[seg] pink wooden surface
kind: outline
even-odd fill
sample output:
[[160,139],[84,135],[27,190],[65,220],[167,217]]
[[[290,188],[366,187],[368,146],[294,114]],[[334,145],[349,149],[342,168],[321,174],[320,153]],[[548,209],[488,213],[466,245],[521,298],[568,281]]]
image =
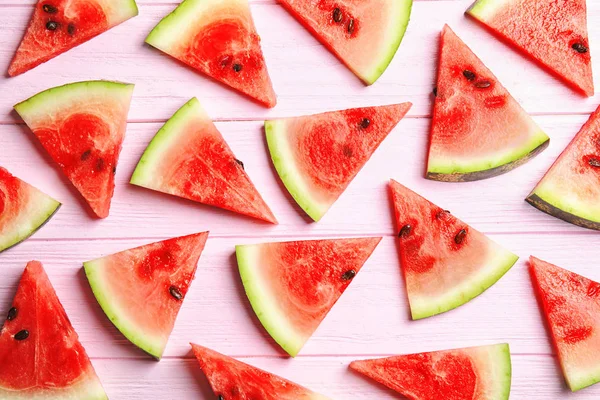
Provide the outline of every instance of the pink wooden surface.
[[[285,376],[335,399],[399,397],[346,370],[352,359],[509,341],[513,354],[513,399],[599,399],[600,385],[572,395],[565,387],[530,287],[525,261],[530,253],[600,281],[596,265],[600,236],[546,216],[524,203],[523,198],[581,126],[600,98],[583,99],[496,40],[462,15],[471,0],[416,0],[407,35],[389,69],[375,85],[366,88],[272,0],[252,0],[252,9],[280,104],[269,111],[179,65],[143,44],[144,37],[159,19],[176,6],[173,0],[140,0],[140,16],[22,76],[10,79],[0,76],[0,164],[65,203],[54,219],[30,240],[0,256],[0,310],[7,309],[26,260],[43,260],[51,279],[111,399],[190,399],[213,398],[188,348],[191,340]],[[446,21],[468,43],[552,138],[550,148],[531,162],[509,174],[486,181],[454,185],[426,181],[422,177],[431,106],[438,32]],[[234,259],[234,244],[286,239],[336,237],[379,234],[385,239],[297,359],[287,359],[259,325],[243,292]],[[390,176],[425,195],[520,255],[521,259],[500,282],[474,301],[452,312],[422,321],[410,321],[394,241],[386,184]],[[136,83],[129,124],[117,175],[117,188],[108,220],[92,220],[77,196],[11,110],[13,104],[45,88],[74,81],[104,78]],[[279,183],[269,161],[262,130],[263,118],[317,112],[338,108],[409,101],[415,105],[320,224],[309,223]],[[93,298],[81,269],[83,261],[155,240],[205,230],[212,232],[162,362],[156,363],[126,341],[108,321]],[[164,120],[193,95],[199,98],[224,135],[280,221],[280,226],[270,226],[231,214],[127,185],[130,174],[146,145]],[[34,0],[0,0],[0,69],[6,68],[27,23]],[[600,60],[600,1],[588,1],[592,55]]]

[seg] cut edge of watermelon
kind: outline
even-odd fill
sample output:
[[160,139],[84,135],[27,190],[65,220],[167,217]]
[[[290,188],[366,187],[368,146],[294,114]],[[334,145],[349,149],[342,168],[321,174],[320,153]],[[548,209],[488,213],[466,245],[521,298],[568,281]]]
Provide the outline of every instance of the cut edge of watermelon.
[[286,132],[287,124],[285,119],[265,121],[265,132],[268,146],[271,157],[276,170],[282,182],[298,205],[316,222],[320,220],[330,208],[332,204],[320,202],[310,195],[311,191],[294,162],[289,161],[294,159],[293,150],[287,138]]
[[40,393],[30,393],[32,392],[21,393],[14,391],[10,391],[10,397],[3,397],[3,392],[0,386],[0,398],[14,400],[38,400],[59,399],[63,400],[68,399],[103,400],[109,400],[107,395],[98,377],[89,373],[81,378],[78,382],[66,389],[59,389],[49,390],[47,389]]
[[409,301],[411,311],[412,319],[417,320],[430,317],[435,315],[449,311],[465,304],[483,293],[501,279],[513,266],[519,258],[518,256],[498,245],[494,242],[491,242],[497,245],[497,251],[490,252],[491,258],[486,262],[486,267],[479,270],[477,274],[452,289],[452,290],[434,298],[429,297],[420,299],[413,296]]
[[577,196],[556,196],[551,187],[547,187],[542,180],[534,189],[525,200],[528,203],[539,210],[554,217],[584,228],[596,230],[600,230],[600,215],[587,212],[588,208],[586,204],[578,204]]

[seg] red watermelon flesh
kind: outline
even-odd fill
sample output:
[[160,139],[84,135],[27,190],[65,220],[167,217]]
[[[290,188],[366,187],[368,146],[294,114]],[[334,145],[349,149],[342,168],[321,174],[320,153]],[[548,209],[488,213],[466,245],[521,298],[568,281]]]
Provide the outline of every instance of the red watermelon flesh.
[[14,76],[25,72],[79,45],[136,15],[138,11],[134,0],[38,0],[29,26],[9,67],[8,74]]
[[64,399],[101,400],[108,399],[85,351],[80,342],[41,264],[35,260],[27,264],[11,308],[0,335],[0,399]]
[[220,399],[229,400],[249,400],[253,399],[268,400],[328,400],[326,397],[285,379],[209,349],[195,344],[191,344],[194,353],[216,396]]
[[450,212],[439,207],[395,181],[391,179],[390,188],[395,210],[396,224],[398,231],[399,254],[405,278],[407,292],[413,319],[424,318],[450,310],[462,305],[479,295],[494,284],[514,265],[518,257],[454,216]]
[[455,33],[446,25],[442,31],[436,93],[431,131],[427,171],[427,178],[449,182],[478,180],[495,176],[509,171],[526,162],[547,147],[549,139],[483,63]]
[[396,356],[379,359],[355,361],[350,364],[350,368],[398,392],[412,400],[508,400],[511,386],[511,364],[509,348],[507,344],[494,345]]
[[157,359],[161,358],[181,307],[194,277],[199,259],[208,236],[208,232],[204,232],[153,243],[124,251],[84,263],[85,272],[95,297],[113,324],[133,343]]
[[538,259],[532,256],[530,260],[530,270],[533,283],[535,288],[556,349],[565,378],[571,390],[576,391],[600,382],[600,284],[582,276]]
[[586,0],[570,0],[566,1],[550,0],[478,0],[466,12],[502,40],[526,55],[573,88],[588,96],[592,96],[594,91],[591,56],[589,45],[587,23]]
[[276,106],[276,96],[271,83],[260,45],[260,37],[256,31],[247,0],[184,0],[175,11],[165,17],[151,32],[146,39],[147,43],[221,83],[231,87],[269,107]]
[[124,139],[129,108],[133,91],[133,85],[106,81],[89,81],[69,84],[44,91],[14,106],[17,111],[48,153],[59,166],[63,172],[85,199],[97,217],[102,218],[108,217],[112,197],[114,192],[114,178],[122,143]]

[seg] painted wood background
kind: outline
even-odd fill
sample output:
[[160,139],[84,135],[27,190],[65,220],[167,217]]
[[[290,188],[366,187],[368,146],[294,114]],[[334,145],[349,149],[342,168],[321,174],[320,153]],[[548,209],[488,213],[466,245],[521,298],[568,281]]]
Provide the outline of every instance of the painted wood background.
[[[65,203],[53,220],[27,242],[0,255],[0,311],[8,309],[24,264],[31,259],[41,259],[111,399],[214,399],[191,354],[188,344],[191,340],[279,374],[336,399],[399,398],[346,369],[352,359],[509,341],[512,350],[514,370],[512,400],[599,399],[600,385],[572,395],[564,384],[535,301],[525,266],[530,253],[600,281],[597,263],[600,235],[553,219],[525,204],[524,198],[600,101],[600,96],[584,99],[505,46],[462,15],[471,0],[416,0],[407,34],[389,69],[374,86],[365,87],[273,0],[253,0],[251,6],[279,103],[275,109],[267,110],[185,68],[142,43],[145,36],[160,18],[176,7],[177,0],[141,0],[139,16],[32,71],[15,78],[0,77],[0,164]],[[422,179],[430,118],[439,32],[445,22],[450,24],[552,138],[550,148],[528,164],[504,176],[473,183],[447,185]],[[286,358],[259,325],[243,292],[234,258],[234,244],[301,238],[324,238],[379,234],[385,239],[297,359]],[[467,305],[446,314],[415,323],[410,320],[394,242],[394,234],[386,186],[391,177],[425,195],[523,257],[510,272],[491,289]],[[136,84],[110,217],[100,221],[91,218],[73,190],[12,110],[13,104],[49,87],[86,79],[115,79]],[[269,160],[261,126],[264,119],[357,106],[385,104],[411,100],[415,105],[320,224],[309,223],[279,182]],[[210,229],[211,233],[196,278],[184,304],[163,360],[158,364],[131,345],[110,324],[95,301],[80,267],[83,261],[156,240]],[[165,120],[191,96],[199,97],[281,223],[274,227],[242,217],[131,186],[127,182],[146,144]],[[28,21],[35,0],[0,0],[0,69],[6,69]],[[589,0],[588,17],[593,57],[600,61],[600,1]]]

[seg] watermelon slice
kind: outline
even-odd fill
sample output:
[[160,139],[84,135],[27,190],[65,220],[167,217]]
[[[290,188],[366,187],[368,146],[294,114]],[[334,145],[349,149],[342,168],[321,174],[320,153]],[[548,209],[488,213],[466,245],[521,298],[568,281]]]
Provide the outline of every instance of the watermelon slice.
[[535,289],[552,337],[565,378],[571,390],[576,391],[600,382],[600,284],[577,274],[563,269],[534,257],[530,257],[530,272]]
[[434,107],[429,150],[429,155],[426,178],[430,179],[449,182],[470,181],[485,179],[505,173],[525,163],[545,149],[549,143],[549,139],[546,135],[501,84],[492,73],[446,24],[441,35],[441,48],[438,72],[436,97]]
[[90,361],[73,328],[41,264],[35,260],[28,263],[23,274],[12,305],[0,334],[0,398],[8,400],[74,399],[81,400],[104,400],[108,399]]
[[104,218],[108,216],[114,189],[114,177],[127,123],[127,116],[133,91],[133,85],[106,81],[89,81],[69,84],[44,91],[14,106],[17,111],[47,151],[87,202],[97,217]]
[[437,206],[392,179],[390,185],[398,230],[400,258],[405,278],[409,302],[413,319],[421,319],[451,310],[466,303],[479,295],[498,281],[517,261],[518,257],[491,240],[481,233],[455,217],[449,212]]
[[175,323],[176,318],[196,271],[198,261],[208,236],[208,231],[154,243],[121,252],[84,263],[85,273],[95,296],[104,311],[113,324],[134,344],[157,359],[161,358]]
[[314,115],[275,120],[265,122],[266,137],[273,162],[282,181],[292,196],[304,211],[315,221],[319,221],[347,187],[381,143],[412,106],[411,102],[394,105],[343,110]]
[[266,330],[287,353],[295,357],[320,324],[370,256],[380,241],[380,237],[370,238],[296,241],[236,246],[236,253],[241,277],[246,293],[255,312]]
[[192,343],[191,345],[195,355],[215,394],[219,400],[248,400],[252,399],[269,400],[327,400],[328,398],[278,376],[236,360],[209,349]]
[[268,107],[274,107],[276,103],[276,96],[271,83],[260,45],[260,38],[256,31],[247,0],[184,0],[173,12],[164,18],[160,22],[150,33],[146,39],[147,43],[208,76],[244,94]]
[[324,0],[316,2],[311,0],[279,0],[281,4],[296,18],[326,47],[334,54],[367,85],[373,84],[383,73],[391,62],[399,47],[408,25],[413,1],[409,0],[358,1],[352,0]]
[[412,400],[508,400],[511,386],[511,358],[508,344],[493,345],[396,356],[380,359],[355,361],[350,364],[350,368],[398,392]]
[[47,222],[57,212],[61,205],[59,202],[32,186],[12,175],[5,169],[0,166],[0,252],[6,250],[30,237]]
[[138,14],[137,6],[134,0],[39,0],[35,8],[28,28],[9,67],[8,74],[14,76],[21,74],[83,43]]
[[196,98],[192,98],[173,115],[157,133],[143,154],[130,180],[132,184],[221,208],[276,224],[277,220],[250,180],[244,169],[244,164],[236,158],[227,144]]
[[576,225],[591,229],[600,230],[600,177],[600,106],[590,117],[586,123],[527,198],[527,202],[542,211]]
[[481,23],[500,39],[517,49],[576,90],[588,96],[592,96],[594,92],[591,58],[589,47],[586,10],[586,0],[557,1],[553,0],[477,0],[466,13]]

